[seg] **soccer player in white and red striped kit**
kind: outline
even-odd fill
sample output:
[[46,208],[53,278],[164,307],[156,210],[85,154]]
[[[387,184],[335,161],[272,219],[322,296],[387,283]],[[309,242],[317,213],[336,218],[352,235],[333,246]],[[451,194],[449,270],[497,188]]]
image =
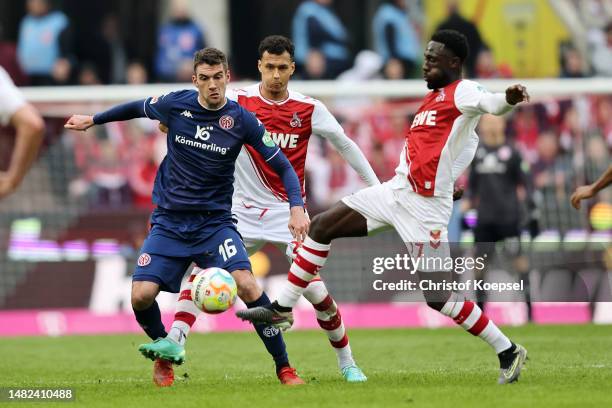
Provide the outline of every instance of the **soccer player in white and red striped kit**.
[[[378,185],[379,181],[367,160],[356,144],[347,136],[341,126],[324,105],[319,101],[288,89],[288,82],[295,69],[293,57],[294,48],[290,39],[273,34],[260,42],[258,67],[261,74],[261,82],[243,89],[227,90],[226,95],[254,114],[264,125],[291,163],[302,185],[302,194],[305,199],[305,164],[309,139],[313,134],[327,139],[369,186]],[[249,254],[255,253],[267,243],[271,243],[278,247],[290,257],[294,257],[295,242],[287,226],[289,221],[288,198],[281,180],[260,154],[249,146],[242,149],[236,163],[232,212],[237,220],[237,226]],[[318,323],[327,335],[330,343],[336,353],[339,369],[347,382],[362,382],[368,380],[354,360],[344,325],[336,303],[330,295],[321,278],[317,274],[310,282],[303,294],[315,309]],[[182,284],[176,309],[175,320],[168,336],[183,343],[199,312],[190,298],[191,282],[200,269],[195,267],[191,276]]]
[[[430,91],[425,97],[406,136],[406,141],[395,176],[387,182],[367,188],[345,198],[328,210],[314,217],[311,223],[309,233],[289,270],[287,283],[277,301],[268,306],[237,312],[238,317],[254,322],[272,323],[282,328],[290,327],[293,320],[291,309],[312,280],[323,266],[329,254],[331,241],[338,238],[364,236],[379,229],[394,228],[403,240],[413,258],[421,257],[425,260],[446,259],[450,256],[448,243],[447,228],[452,208],[453,184],[473,159],[478,143],[475,129],[481,115],[485,113],[500,115],[510,111],[514,105],[530,99],[524,86],[518,85],[509,86],[504,93],[490,93],[477,83],[461,79],[463,63],[469,52],[465,35],[453,30],[440,30],[433,35],[424,54],[423,75]],[[527,349],[510,341],[473,301],[462,299],[458,293],[447,290],[424,291],[425,300],[430,307],[451,318],[469,332],[487,342],[496,352],[500,361],[499,384],[515,382],[527,357]],[[436,282],[452,282],[451,270],[431,270],[426,267],[418,269],[418,279]],[[423,262],[430,265],[437,262]]]

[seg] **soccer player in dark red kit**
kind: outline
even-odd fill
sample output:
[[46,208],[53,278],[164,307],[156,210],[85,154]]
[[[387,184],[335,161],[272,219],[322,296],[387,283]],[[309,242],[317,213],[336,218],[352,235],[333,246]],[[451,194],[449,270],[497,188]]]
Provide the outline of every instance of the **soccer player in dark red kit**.
[[[453,30],[440,30],[433,35],[424,53],[423,74],[429,91],[418,110],[406,137],[406,141],[395,176],[387,182],[366,188],[345,198],[328,210],[313,218],[309,233],[290,268],[286,285],[278,299],[270,305],[237,312],[239,318],[260,323],[271,323],[283,328],[290,327],[293,321],[291,310],[310,282],[324,265],[329,254],[331,241],[343,237],[359,237],[383,229],[394,228],[406,244],[411,257],[422,260],[418,272],[419,279],[434,283],[452,282],[452,271],[441,260],[450,259],[447,228],[452,209],[454,182],[473,159],[478,143],[475,129],[481,115],[485,113],[500,115],[510,111],[515,104],[530,100],[525,87],[518,85],[509,86],[504,93],[490,93],[477,83],[461,78],[463,65],[469,52],[465,35]],[[461,298],[459,294],[445,288],[423,291],[427,304],[488,343],[497,353],[500,363],[499,384],[515,382],[527,357],[527,349],[510,341],[474,302]]]

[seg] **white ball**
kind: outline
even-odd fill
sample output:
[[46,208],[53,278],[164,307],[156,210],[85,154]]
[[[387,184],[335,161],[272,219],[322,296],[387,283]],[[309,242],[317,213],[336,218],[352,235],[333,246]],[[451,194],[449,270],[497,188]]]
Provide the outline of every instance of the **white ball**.
[[217,314],[226,311],[235,303],[237,295],[237,285],[230,273],[221,268],[213,267],[202,270],[198,272],[192,283],[191,293],[193,301],[198,308],[203,311],[210,314]]

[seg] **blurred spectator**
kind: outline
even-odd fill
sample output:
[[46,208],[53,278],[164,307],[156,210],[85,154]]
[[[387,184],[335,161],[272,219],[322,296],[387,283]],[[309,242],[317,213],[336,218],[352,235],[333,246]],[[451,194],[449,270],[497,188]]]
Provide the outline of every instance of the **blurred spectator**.
[[3,28],[0,24],[0,64],[7,72],[16,86],[23,86],[27,84],[27,78],[20,66],[17,57],[17,52],[16,43],[9,41],[5,41],[4,36]]
[[[487,114],[482,116],[479,125],[479,133],[482,143],[478,148],[470,168],[469,185],[462,205],[465,213],[469,208],[475,208],[477,212],[477,221],[473,231],[476,244],[476,256],[489,256],[487,264],[490,264],[495,253],[496,242],[518,242],[523,227],[528,227],[531,237],[535,238],[539,232],[537,214],[532,197],[532,184],[526,172],[526,167],[519,152],[506,142],[505,131],[506,121],[504,117]],[[521,279],[528,279],[527,259],[516,250],[510,253],[513,269],[522,275]],[[479,304],[482,308],[488,296],[485,291],[477,290],[476,295]],[[476,279],[484,279],[488,267],[474,269]],[[521,214],[522,201],[526,204],[528,214]]]
[[118,17],[114,14],[108,14],[103,20],[101,26],[101,33],[105,49],[103,52],[105,59],[102,64],[98,64],[102,79],[106,82],[115,84],[124,83],[126,79],[126,73],[127,57],[125,47],[121,38],[120,31],[120,27]]
[[299,69],[307,79],[333,79],[350,67],[350,54],[348,44],[348,33],[342,22],[330,7],[333,0],[312,0],[303,2],[297,9],[292,22],[293,40],[295,44],[295,61]]
[[608,96],[599,98],[595,105],[596,106],[595,117],[595,123],[597,128],[601,134],[604,140],[607,144],[608,148],[612,148],[612,97]]
[[375,142],[369,155],[368,159],[372,167],[378,178],[382,181],[386,181],[391,179],[395,174],[395,168],[397,164],[397,159],[393,160],[387,155],[385,153],[384,145],[379,142]]
[[18,44],[18,56],[21,67],[28,76],[32,85],[44,85],[65,84],[70,81],[71,72],[75,63],[73,56],[72,58],[73,47],[68,18],[60,11],[51,11],[49,0],[27,0],[27,13],[20,25]]
[[372,21],[375,49],[382,57],[385,65],[384,72],[386,78],[391,79],[404,79],[412,76],[420,58],[421,49],[418,37],[416,32],[410,21],[406,8],[406,4],[405,0],[386,0],[378,9]]
[[574,46],[563,47],[562,52],[561,77],[564,78],[582,78],[590,76],[585,68],[585,62],[582,55]]
[[485,45],[475,24],[461,16],[459,12],[459,0],[450,0],[447,2],[448,16],[437,28],[437,30],[446,29],[452,29],[461,32],[466,36],[469,47],[469,54],[465,62],[465,67],[468,77],[474,77],[475,73],[476,59],[480,51]]
[[361,50],[356,57],[354,66],[340,74],[337,79],[340,81],[362,81],[379,77],[379,72],[383,64],[380,55],[370,50]]
[[537,141],[538,159],[532,168],[535,189],[541,194],[542,200],[541,208],[542,208],[540,221],[543,229],[551,229],[558,230],[563,233],[570,229],[581,227],[579,220],[571,210],[568,198],[572,191],[573,186],[574,174],[571,155],[561,153],[557,136],[552,130],[541,133]]
[[145,66],[140,62],[135,61],[130,63],[127,67],[126,72],[126,80],[127,84],[133,85],[137,85],[146,84],[148,81],[148,75]]
[[86,86],[91,85],[101,85],[102,83],[98,71],[96,67],[93,63],[85,62],[81,67],[79,71],[78,80],[78,84]]
[[537,142],[540,131],[540,126],[538,118],[536,114],[535,107],[531,105],[520,106],[516,111],[512,119],[511,129],[514,135],[514,141],[517,147],[521,152],[525,160],[532,164],[534,164],[537,160],[538,155],[537,150]]
[[596,43],[592,52],[592,64],[596,75],[609,77],[612,76],[612,21],[605,26],[604,31],[604,35],[601,41]]
[[476,72],[475,74],[477,78],[489,79],[496,78],[512,78],[513,76],[510,66],[506,64],[496,64],[494,55],[488,47],[484,46],[477,55],[476,66],[475,68]]
[[201,29],[190,17],[187,4],[185,0],[173,0],[171,4],[171,17],[170,21],[160,27],[158,38],[158,47],[155,62],[155,72],[158,81],[167,82],[175,82],[178,80],[177,75],[179,69],[187,60],[191,65],[193,60],[193,55],[196,51],[205,47],[206,43],[204,35]]
[[127,183],[131,158],[125,145],[121,130],[121,124],[111,123],[103,126],[99,126],[89,132],[81,133],[73,132],[76,165],[80,172],[79,177],[72,181],[70,185],[70,191],[73,196],[80,196],[85,195],[89,196],[90,204],[95,207],[120,207],[129,203],[131,199],[130,189]]

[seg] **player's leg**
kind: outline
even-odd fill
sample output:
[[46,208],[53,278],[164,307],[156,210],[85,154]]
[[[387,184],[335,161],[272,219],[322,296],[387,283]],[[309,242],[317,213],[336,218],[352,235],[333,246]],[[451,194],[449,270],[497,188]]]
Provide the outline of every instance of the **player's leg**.
[[[422,291],[428,306],[451,318],[459,325],[473,335],[482,339],[494,349],[498,356],[500,363],[500,375],[497,381],[502,384],[516,381],[527,356],[527,352],[522,346],[514,344],[510,340],[484,312],[475,302],[465,299],[458,293],[443,289]],[[413,245],[407,245],[413,257],[423,256],[425,265],[440,265],[444,263],[427,262],[427,259],[447,259],[450,255],[449,247],[446,239],[446,231],[436,230],[434,235],[439,238],[434,239],[431,230],[429,240],[425,241],[424,236],[428,230],[422,230],[417,236],[418,243]],[[431,282],[426,287],[433,288],[439,288],[438,284],[452,281],[452,271],[434,270],[424,268],[418,271],[419,280],[425,280]],[[423,249],[421,253],[415,253],[415,248]],[[403,238],[405,234],[399,233]],[[419,225],[416,221],[414,225]]]
[[174,257],[144,252],[144,247],[133,277],[132,302],[138,322],[145,331],[155,342],[140,345],[139,350],[144,356],[153,360],[161,358],[181,365],[184,360],[185,352],[183,347],[173,342],[169,342],[161,320],[161,316],[155,298],[161,289],[176,294],[179,289],[182,276],[191,262],[191,258],[181,257]]
[[[330,294],[320,276],[317,276],[310,282],[303,295],[313,306],[315,310],[318,324],[326,334],[331,345],[336,354],[339,368],[344,378],[349,382],[362,382],[367,381],[367,377],[357,365],[353,357],[349,340],[340,311],[337,304]],[[275,245],[286,255],[289,262],[292,263],[297,254],[300,244],[296,241],[290,241],[289,244],[279,242],[284,238],[285,240],[292,239],[283,231],[276,239]],[[282,229],[286,230],[285,224]]]
[[161,318],[160,312],[155,298],[161,289],[172,292],[177,292],[180,279],[190,262],[188,258],[177,258],[145,253],[144,248],[133,276],[132,297],[132,305],[138,322],[145,331],[154,341],[150,343],[140,345],[139,350],[144,356],[155,361],[153,372],[153,382],[159,386],[171,386],[174,381],[173,363],[181,364],[185,357],[185,352],[183,347],[167,339],[166,334]]
[[[198,264],[203,267],[218,266],[230,272],[236,281],[239,295],[249,309],[269,305],[270,301],[267,295],[261,288],[251,272],[251,265],[242,238],[234,226],[228,226],[215,234],[211,239],[211,245],[210,252],[215,255],[198,259]],[[255,330],[274,361],[276,368],[276,373],[281,383],[288,385],[305,384],[297,375],[296,371],[290,365],[282,333],[278,328],[268,324],[254,324]],[[218,246],[223,246],[226,251],[220,251]],[[234,249],[228,249],[231,245]]]
[[296,257],[289,270],[287,282],[277,301],[282,308],[292,308],[308,286],[309,282],[315,277],[326,262],[331,246],[331,241],[338,238],[366,236],[368,231],[366,218],[358,212],[349,207],[343,202],[339,202],[328,210],[315,216],[311,222],[308,235],[298,250]]
[[317,321],[322,330],[326,333],[330,343],[336,354],[339,368],[344,378],[349,382],[362,382],[367,381],[367,377],[357,365],[353,357],[348,335],[347,335],[340,311],[335,301],[329,293],[324,282],[319,277],[315,277],[309,284],[303,294],[306,299],[312,304],[316,312]]
[[271,323],[283,328],[290,326],[293,322],[291,309],[326,262],[333,239],[344,237],[355,237],[366,236],[368,232],[379,228],[386,224],[382,209],[386,204],[388,197],[392,194],[388,183],[380,185],[369,187],[345,198],[326,211],[314,217],[310,225],[309,233],[297,252],[296,258],[290,267],[286,284],[279,296],[278,300],[269,307],[237,312],[238,317],[248,321]]
[[[190,332],[198,317],[202,311],[197,307],[193,301],[191,293],[193,280],[202,269],[201,267],[194,265],[188,277],[182,281],[180,289],[180,294],[176,304],[174,319],[170,330],[167,336],[184,345]],[[243,240],[249,256],[259,250],[264,244],[263,242],[251,240]],[[241,290],[238,285],[239,295]]]

